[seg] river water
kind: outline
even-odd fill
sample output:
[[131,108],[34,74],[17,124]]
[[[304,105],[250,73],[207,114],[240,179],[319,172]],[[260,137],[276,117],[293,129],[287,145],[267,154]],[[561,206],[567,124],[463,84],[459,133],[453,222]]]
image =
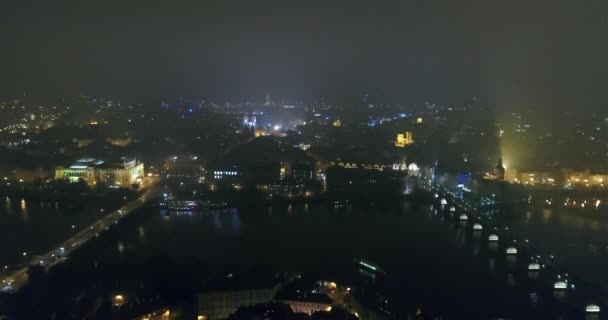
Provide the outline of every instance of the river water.
[[[526,270],[530,259],[523,254],[519,256],[508,256],[504,253],[508,243],[488,243],[487,238],[489,231],[472,231],[472,222],[458,221],[458,213],[450,214],[448,207],[406,201],[398,208],[389,209],[363,208],[334,209],[323,206],[272,206],[265,209],[170,213],[152,205],[136,213],[107,234],[85,247],[75,258],[90,260],[121,260],[127,255],[134,259],[145,259],[151,256],[166,255],[177,258],[196,257],[214,265],[268,266],[278,271],[306,272],[325,278],[359,284],[362,276],[353,266],[353,259],[363,258],[378,264],[388,273],[382,277],[382,287],[393,301],[392,307],[409,309],[420,307],[437,315],[446,314],[460,317],[503,316],[541,318],[579,317],[587,303],[598,303],[601,296],[591,284],[570,276],[571,283],[576,279],[579,289],[560,292],[552,290],[556,272],[531,274]],[[523,234],[532,232],[545,242],[556,243],[557,235],[569,226],[562,219],[546,220],[545,213],[532,213],[526,218],[496,216],[497,220],[507,222]],[[567,257],[574,260],[585,253],[564,242],[562,253],[567,253],[574,249]],[[596,259],[599,267],[606,263],[604,257],[597,255],[586,258],[585,262]]]
[[[125,256],[131,259],[146,259],[152,256],[196,257],[214,265],[266,265],[278,271],[305,272],[333,280],[356,284],[366,277],[353,268],[353,259],[362,258],[380,265],[388,274],[377,280],[390,298],[392,307],[410,309],[420,307],[435,315],[448,314],[460,318],[496,317],[573,319],[583,316],[580,312],[588,302],[600,304],[608,277],[603,271],[608,264],[604,236],[608,225],[596,217],[567,208],[530,206],[527,210],[509,213],[492,213],[492,225],[509,226],[511,229],[499,243],[489,244],[487,237],[491,230],[472,231],[472,221],[464,222],[458,220],[460,212],[450,213],[449,206],[405,200],[402,205],[394,209],[364,208],[335,209],[324,206],[300,205],[272,206],[261,209],[168,213],[154,204],[143,207],[80,249],[72,258],[81,261],[124,261]],[[20,208],[10,205],[0,212],[3,217],[3,226],[16,230],[30,230],[24,233],[17,231],[11,236],[3,238],[2,261],[15,261],[25,247],[40,251],[71,232],[70,225],[92,220],[96,213],[92,210],[81,215],[67,214],[61,206],[44,205],[28,210],[29,219]],[[530,274],[527,270],[529,259],[526,255],[506,256],[506,235],[527,240],[556,257],[555,265],[571,272],[579,288],[557,293],[552,287],[556,272]],[[37,234],[49,235],[43,240],[38,239]],[[367,280],[374,282],[368,273]]]
[[99,208],[93,207],[85,203],[45,202],[28,200],[21,198],[0,197],[0,266],[7,266],[11,268],[22,264],[26,261],[31,261],[36,255],[46,252],[82,228],[87,226],[99,218],[101,213]]

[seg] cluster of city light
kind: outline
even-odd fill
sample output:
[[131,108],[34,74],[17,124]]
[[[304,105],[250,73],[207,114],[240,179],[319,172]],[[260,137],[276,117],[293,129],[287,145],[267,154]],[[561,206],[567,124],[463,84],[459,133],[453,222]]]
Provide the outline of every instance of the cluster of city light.
[[237,174],[237,172],[235,171],[214,171],[214,178],[216,179],[220,179],[224,177],[222,176],[236,176]]

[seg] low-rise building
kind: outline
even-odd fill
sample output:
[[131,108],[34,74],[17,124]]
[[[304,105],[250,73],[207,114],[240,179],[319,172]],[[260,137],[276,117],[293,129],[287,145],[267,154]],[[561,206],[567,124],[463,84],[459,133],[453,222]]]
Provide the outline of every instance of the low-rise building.
[[276,281],[270,279],[266,280],[262,277],[253,281],[247,281],[231,277],[198,295],[198,314],[200,319],[211,320],[226,319],[239,308],[244,307],[268,303],[272,301],[280,287],[280,282]]
[[306,314],[311,315],[316,312],[323,311],[332,311],[333,300],[326,294],[318,293],[314,294],[286,295],[277,297],[276,301],[289,305],[293,313],[302,313]]
[[138,162],[135,158],[129,157],[121,157],[120,159],[112,161],[107,161],[91,158],[83,158],[78,160],[66,167],[57,167],[55,171],[55,179],[64,179],[75,182],[81,179],[91,186],[99,184],[123,186],[126,187],[139,183],[144,175],[144,166],[142,162]]
[[601,187],[608,186],[608,172],[603,172],[593,171],[589,169],[586,169],[577,171],[573,170],[564,170],[564,175],[566,183],[566,186],[591,187]]

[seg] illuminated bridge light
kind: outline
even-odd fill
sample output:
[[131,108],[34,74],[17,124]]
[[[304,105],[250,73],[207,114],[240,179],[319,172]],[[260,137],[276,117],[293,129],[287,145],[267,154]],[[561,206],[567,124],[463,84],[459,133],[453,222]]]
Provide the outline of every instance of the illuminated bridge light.
[[600,311],[600,307],[598,305],[594,304],[590,304],[586,306],[585,311],[588,313],[599,313]]
[[517,248],[513,247],[510,247],[506,249],[506,254],[511,255],[516,255],[518,252]]
[[483,228],[481,224],[477,223],[475,223],[473,227],[473,230],[482,230]]
[[541,268],[540,264],[536,263],[530,263],[528,266],[528,270],[533,271],[541,270],[539,269]]

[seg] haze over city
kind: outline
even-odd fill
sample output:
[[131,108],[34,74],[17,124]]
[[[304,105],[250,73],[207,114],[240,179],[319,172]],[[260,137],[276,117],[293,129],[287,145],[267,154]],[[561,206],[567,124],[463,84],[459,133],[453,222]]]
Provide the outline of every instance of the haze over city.
[[286,1],[135,1],[71,2],[62,0],[0,3],[0,244],[0,319],[248,319],[356,320],[364,319],[604,319],[608,305],[608,241],[608,103],[604,91],[608,70],[608,4],[604,1],[451,1],[429,0],[375,1],[368,0]]

